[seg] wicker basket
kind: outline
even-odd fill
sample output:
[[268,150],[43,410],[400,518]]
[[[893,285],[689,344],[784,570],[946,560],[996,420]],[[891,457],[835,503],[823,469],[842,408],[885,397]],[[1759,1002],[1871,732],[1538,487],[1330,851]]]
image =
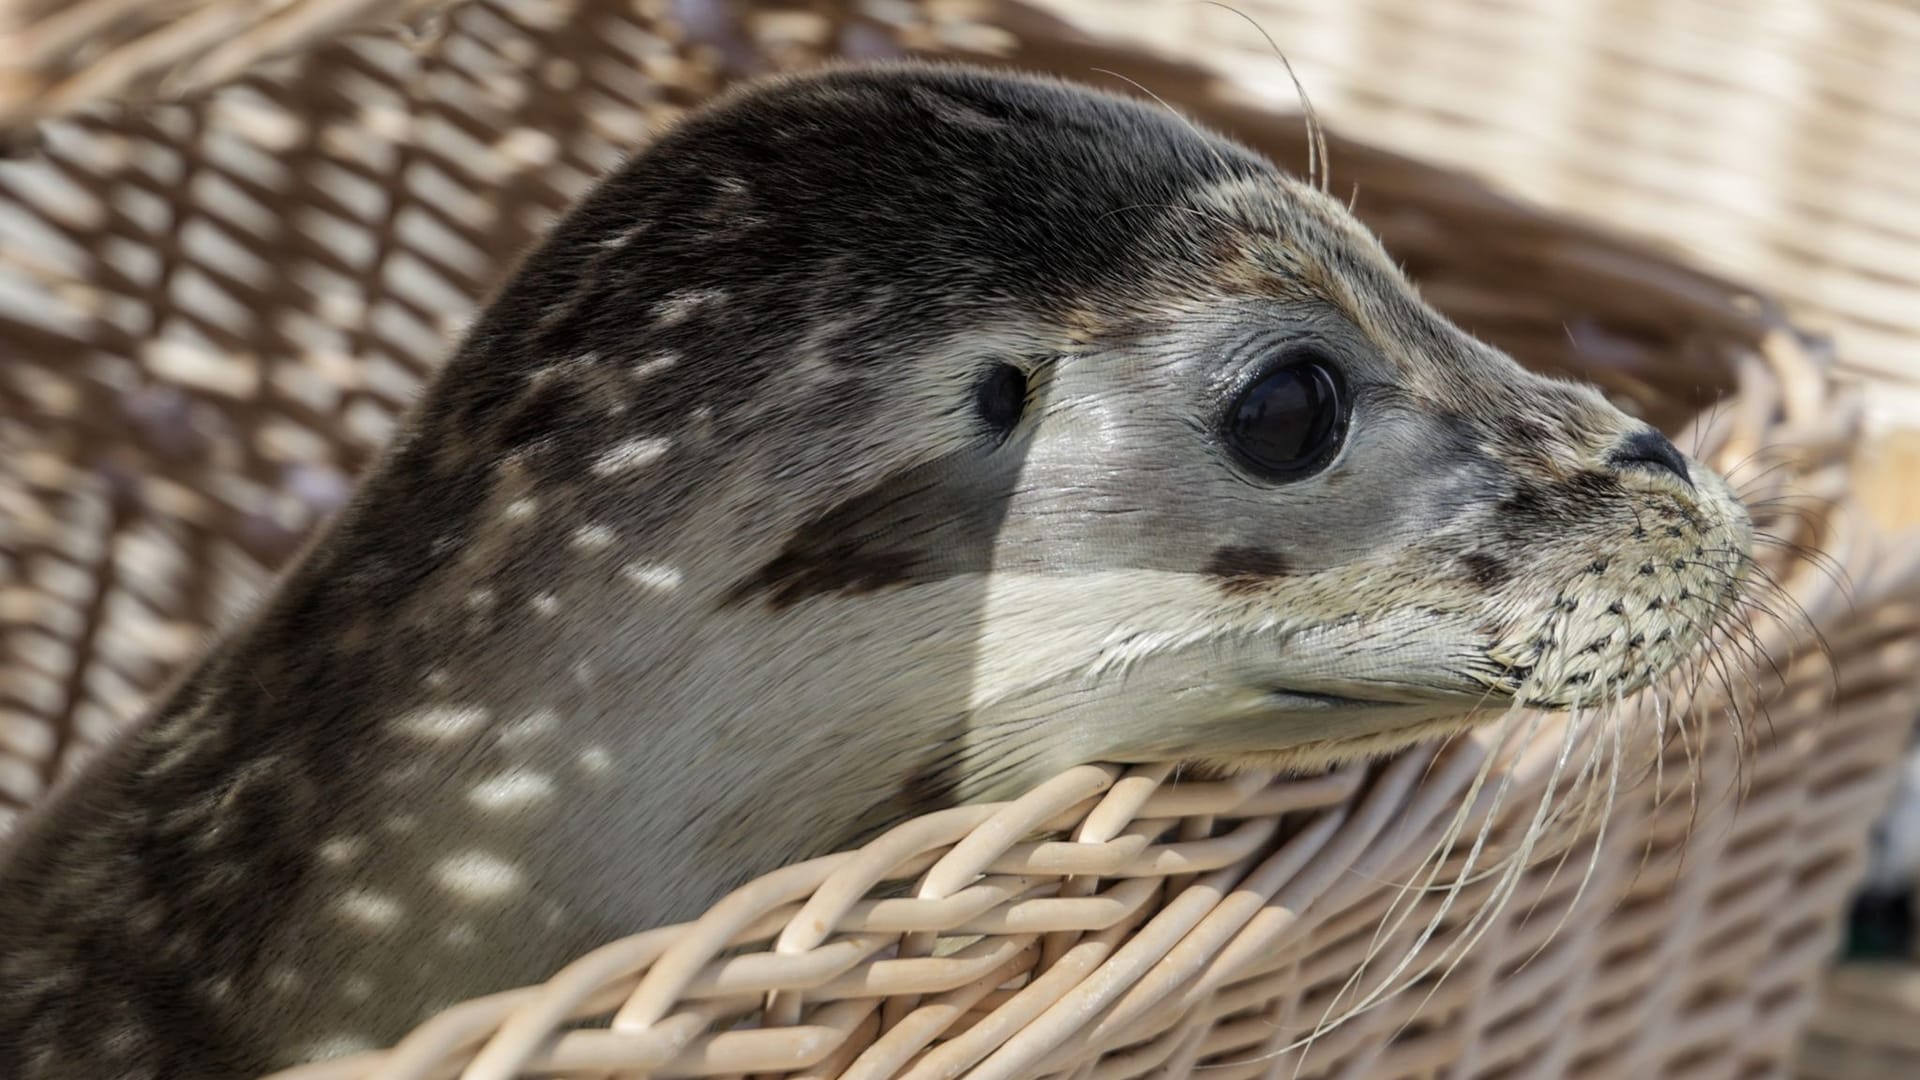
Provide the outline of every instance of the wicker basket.
[[[1733,475],[1771,536],[1762,560],[1824,639],[1832,663],[1791,620],[1755,623],[1771,664],[1725,670],[1754,721],[1749,754],[1716,725],[1655,755],[1651,716],[1621,722],[1656,776],[1622,787],[1602,828],[1564,835],[1545,861],[1504,861],[1558,770],[1564,725],[1548,720],[1320,778],[1171,784],[1164,770],[1074,769],[1011,805],[958,808],[909,823],[864,849],[794,866],[744,887],[690,926],[651,930],[587,955],[546,983],[454,1007],[396,1047],[300,1071],[304,1077],[551,1076],[1123,1077],[1136,1075],[1738,1077],[1779,1074],[1791,1056],[1917,698],[1920,552],[1848,512],[1862,401],[1834,379],[1831,359],[1764,298],[1636,245],[1493,195],[1475,180],[1339,139],[1335,175],[1359,187],[1358,209],[1442,309],[1536,368],[1584,375]],[[1199,71],[1084,39],[1034,10],[949,0],[739,13],[718,1],[482,0],[452,6],[427,27],[333,37],[372,4],[295,2],[225,25],[242,3],[22,5],[0,108],[21,119],[108,93],[137,101],[16,127],[18,154],[0,172],[0,605],[0,800],[23,807],[102,741],[329,513],[502,267],[624,150],[740,74],[916,49],[1051,68],[1082,78],[1112,68],[1297,168],[1297,121],[1232,102]],[[1483,821],[1492,840],[1461,891],[1409,889],[1430,851],[1450,852],[1431,881],[1460,878]],[[1402,983],[1410,987],[1300,1046],[1322,1019]],[[182,9],[231,32],[190,36],[159,15]]]

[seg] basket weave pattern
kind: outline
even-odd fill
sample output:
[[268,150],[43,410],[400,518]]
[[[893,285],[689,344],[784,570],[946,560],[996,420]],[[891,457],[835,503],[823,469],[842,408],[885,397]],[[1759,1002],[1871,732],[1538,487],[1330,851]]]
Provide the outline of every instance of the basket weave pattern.
[[[1920,564],[1844,512],[1861,405],[1831,379],[1830,359],[1759,297],[1629,244],[1506,201],[1464,178],[1362,145],[1335,141],[1339,176],[1361,186],[1360,212],[1441,309],[1537,369],[1583,375],[1735,477],[1768,533],[1830,554],[1851,585],[1780,546],[1759,554],[1826,641],[1832,664],[1789,624],[1763,619],[1755,632],[1778,664],[1734,668],[1759,747],[1744,761],[1726,732],[1665,751],[1660,777],[1623,790],[1603,831],[1526,871],[1507,905],[1487,908],[1497,875],[1448,895],[1402,890],[1462,806],[1496,826],[1478,867],[1511,848],[1555,772],[1562,727],[1548,721],[1472,793],[1476,765],[1508,748],[1490,736],[1322,778],[1173,783],[1163,770],[1074,769],[1013,805],[958,808],[909,823],[865,849],[791,867],[745,887],[696,923],[611,943],[542,984],[455,1007],[397,1047],[301,1071],[305,1077],[559,1075],[1125,1077],[1211,1065],[1205,1075],[1703,1077],[1771,1075],[1787,1061],[1914,702]],[[128,717],[332,510],[505,263],[625,151],[740,74],[910,49],[999,58],[1079,75],[1114,67],[1298,168],[1296,122],[1224,101],[1198,72],[1080,39],[1036,12],[938,1],[739,14],[723,3],[678,3],[674,20],[617,0],[477,0],[451,7],[429,32],[259,41],[278,58],[176,103],[107,108],[38,124],[30,149],[0,168],[0,616],[0,805],[25,807]],[[1288,1046],[1388,978],[1434,917],[1441,927],[1396,981],[1415,986],[1319,1037],[1305,1054]],[[175,70],[229,70],[190,50],[112,88],[199,86]],[[313,26],[331,32],[351,4],[312,5]],[[1621,730],[1649,747],[1653,717],[1630,711]],[[1478,940],[1446,977],[1415,975]],[[1437,880],[1449,883],[1466,863],[1463,841]]]

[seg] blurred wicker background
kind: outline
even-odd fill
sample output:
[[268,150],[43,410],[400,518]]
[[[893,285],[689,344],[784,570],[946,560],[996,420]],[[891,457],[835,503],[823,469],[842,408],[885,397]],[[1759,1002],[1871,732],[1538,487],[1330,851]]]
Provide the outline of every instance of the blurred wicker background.
[[[14,159],[0,168],[0,812],[28,803],[142,703],[332,510],[496,275],[584,185],[682,109],[738,75],[908,48],[1006,58],[1095,81],[1109,67],[1298,165],[1292,87],[1255,29],[1229,12],[1170,0],[1043,0],[1055,16],[986,0],[736,3],[719,0],[475,0],[390,28],[415,3],[13,0],[0,9],[0,114]],[[1843,664],[1839,701],[1815,657],[1788,664],[1743,810],[1709,798],[1699,816],[1643,790],[1622,805],[1589,897],[1574,909],[1572,879],[1534,873],[1482,952],[1406,1027],[1428,986],[1323,1041],[1300,1076],[1764,1076],[1784,1070],[1913,712],[1913,552],[1859,519],[1910,520],[1913,502],[1899,437],[1862,440],[1862,413],[1884,428],[1910,420],[1920,235],[1906,209],[1920,132],[1920,17],[1894,4],[1404,0],[1240,2],[1285,48],[1329,124],[1370,143],[1465,170],[1463,177],[1338,140],[1334,180],[1360,184],[1358,208],[1449,313],[1535,366],[1584,373],[1669,430],[1737,386],[1718,428],[1690,436],[1728,465],[1770,446],[1771,493],[1808,497],[1770,526],[1827,550],[1854,579],[1853,607],[1809,564],[1778,562]],[[840,981],[818,975],[828,952],[901,916],[841,910],[848,939],[795,946],[812,972],[804,1032],[825,1050],[793,1071],[726,1039],[694,1039],[717,1007],[696,990],[746,978],[714,952],[668,956],[666,938],[635,939],[566,981],[471,1009],[414,1042],[389,1075],[441,1075],[452,1061],[670,1062],[672,1072],[882,1075],[904,1032],[990,1032],[1022,998],[998,986],[1039,962],[1099,964],[1142,921],[1163,940],[1186,878],[1094,878],[1126,863],[1054,861],[997,849],[961,858],[1018,862],[1033,892],[931,928],[1001,927],[982,972],[901,980],[877,1012],[871,951]],[[1266,964],[1229,973],[1227,937],[1181,960],[1212,980],[1195,1024],[1143,1028],[1141,1045],[1099,1044],[1060,1017],[1099,1004],[1085,985],[1056,998],[1051,1037],[1021,1026],[1027,1074],[1133,1075],[1213,1061],[1224,1075],[1291,1074],[1295,1058],[1254,1061],[1330,1001],[1395,890],[1372,887],[1399,865],[1344,814],[1416,803],[1418,790],[1352,774],[1328,784],[1193,793],[1163,806],[1108,777],[1043,807],[1081,842],[1180,854],[1259,808],[1324,809],[1318,874],[1368,868],[1367,888],[1278,873],[1265,850],[1211,847],[1205,882],[1257,881],[1295,923],[1262,929]],[[1124,908],[1106,923],[1008,924],[1006,912],[1051,890]],[[1721,271],[1724,282],[1488,194],[1484,183]],[[953,842],[934,832],[876,866],[919,874]],[[1191,987],[1151,964],[1132,969],[1129,1003]],[[766,890],[747,898],[768,941],[794,912]],[[614,1029],[544,1041],[567,1016],[617,1013]],[[1786,300],[1796,323],[1831,326],[1835,345],[1799,334],[1745,284]],[[1121,39],[1206,66],[1216,77],[1100,44]],[[1834,359],[1877,380],[1870,394],[1834,383]],[[909,1049],[902,1059],[924,1076],[956,1061]],[[1719,743],[1707,786],[1730,781],[1734,761]],[[800,1019],[800,999],[775,997],[777,1018]],[[1021,946],[1011,924],[1052,928]]]
[[[1327,119],[1376,143],[1463,168],[1534,202],[1673,245],[1717,269],[1775,292],[1833,324],[1847,364],[1887,376],[1901,391],[1883,399],[1910,413],[1918,401],[1912,343],[1920,337],[1920,216],[1920,9],[1903,0],[1230,0],[1241,15],[1201,0],[1035,0],[1091,34],[1202,63],[1221,76],[1227,96],[1290,109],[1296,92],[1249,18],[1279,42]],[[106,94],[174,96],[230,78],[259,58],[373,20],[394,21],[434,0],[340,0],[264,3],[252,0],[10,0],[0,6],[0,118],[54,111]],[[637,15],[697,12],[704,0],[635,0]],[[926,7],[956,23],[986,6],[981,0],[936,0]],[[791,2],[764,6],[802,12],[823,6]]]
[[[1529,200],[1672,246],[1719,270],[1772,291],[1833,328],[1846,363],[1894,383],[1889,409],[1914,418],[1920,374],[1913,352],[1920,329],[1920,101],[1920,6],[1898,0],[1228,0],[1278,41],[1327,120],[1378,143],[1465,169]],[[1211,4],[1145,0],[1041,0],[1089,31],[1200,60],[1249,100],[1287,108],[1296,92],[1250,22]]]

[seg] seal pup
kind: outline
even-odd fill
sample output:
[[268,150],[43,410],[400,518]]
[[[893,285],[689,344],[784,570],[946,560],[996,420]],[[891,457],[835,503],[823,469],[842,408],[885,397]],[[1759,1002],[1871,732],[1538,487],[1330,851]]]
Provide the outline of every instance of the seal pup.
[[0,870],[0,1076],[236,1077],[388,1043],[443,1005],[538,979],[612,937],[694,916],[731,886],[940,805],[1009,795],[1074,763],[1180,761],[1301,768],[1378,753],[1461,729],[1489,710],[1607,700],[1648,685],[1696,647],[1740,583],[1751,543],[1747,517],[1722,480],[1586,387],[1536,376],[1435,314],[1344,207],[1241,147],[1159,108],[1050,80],[952,67],[890,65],[761,82],[692,115],[584,198],[487,306],[355,499],[264,599],[130,731],[22,826]]

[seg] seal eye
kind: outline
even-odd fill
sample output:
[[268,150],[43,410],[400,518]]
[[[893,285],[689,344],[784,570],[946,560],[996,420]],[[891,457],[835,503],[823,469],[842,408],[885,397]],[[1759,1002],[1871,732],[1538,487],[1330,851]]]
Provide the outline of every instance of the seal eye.
[[1349,416],[1344,386],[1331,364],[1309,357],[1272,370],[1247,387],[1230,409],[1225,421],[1226,443],[1245,465],[1267,479],[1284,481],[1303,478],[1330,463],[1344,437]]
[[1028,391],[1027,375],[1020,369],[1010,364],[1000,363],[989,368],[976,388],[975,405],[981,418],[995,435],[1003,438],[1010,433],[1022,415]]

